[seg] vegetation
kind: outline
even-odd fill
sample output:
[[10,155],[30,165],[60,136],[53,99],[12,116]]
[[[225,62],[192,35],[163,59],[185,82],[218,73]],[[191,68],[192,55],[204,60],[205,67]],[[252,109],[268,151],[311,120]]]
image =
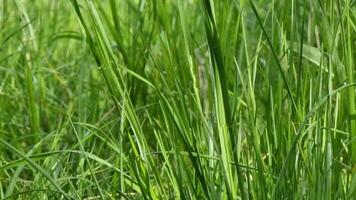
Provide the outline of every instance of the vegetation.
[[355,104],[356,0],[315,1],[297,0],[179,0],[175,1],[163,0],[0,0],[0,199],[228,199],[356,199],[356,108]]

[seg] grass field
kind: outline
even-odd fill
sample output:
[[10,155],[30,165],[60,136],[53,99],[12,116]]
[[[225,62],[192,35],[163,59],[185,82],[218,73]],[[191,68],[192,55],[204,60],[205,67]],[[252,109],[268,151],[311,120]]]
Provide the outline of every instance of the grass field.
[[207,199],[211,200],[220,199],[309,199],[313,200],[356,199],[356,4],[356,0],[0,0],[0,199],[146,199]]

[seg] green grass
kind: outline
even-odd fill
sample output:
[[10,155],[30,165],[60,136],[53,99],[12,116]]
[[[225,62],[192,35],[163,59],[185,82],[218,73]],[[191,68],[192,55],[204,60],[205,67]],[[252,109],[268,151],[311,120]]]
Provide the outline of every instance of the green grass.
[[287,1],[239,0],[203,0],[169,1],[147,0],[75,0],[61,1],[39,0],[0,0],[0,199],[238,199],[356,199],[356,101],[355,93],[356,23],[356,2],[352,0],[318,1],[294,0]]

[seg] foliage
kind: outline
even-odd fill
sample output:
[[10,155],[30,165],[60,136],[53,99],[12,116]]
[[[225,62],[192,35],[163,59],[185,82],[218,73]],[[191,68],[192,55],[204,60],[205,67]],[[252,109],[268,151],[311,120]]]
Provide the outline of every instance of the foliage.
[[182,0],[176,1],[160,0],[80,0],[60,1],[0,0],[0,199],[353,199],[356,195],[356,120],[355,93],[356,2],[352,0],[318,1],[292,0],[288,1],[240,0]]

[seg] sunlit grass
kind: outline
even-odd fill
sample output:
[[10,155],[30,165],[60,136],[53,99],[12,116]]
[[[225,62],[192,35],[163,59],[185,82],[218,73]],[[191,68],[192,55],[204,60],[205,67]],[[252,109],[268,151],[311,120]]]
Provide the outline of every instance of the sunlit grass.
[[127,0],[14,1],[0,0],[0,199],[354,199],[356,195],[356,115],[355,99],[356,17],[355,0],[322,1],[196,0],[179,1]]

